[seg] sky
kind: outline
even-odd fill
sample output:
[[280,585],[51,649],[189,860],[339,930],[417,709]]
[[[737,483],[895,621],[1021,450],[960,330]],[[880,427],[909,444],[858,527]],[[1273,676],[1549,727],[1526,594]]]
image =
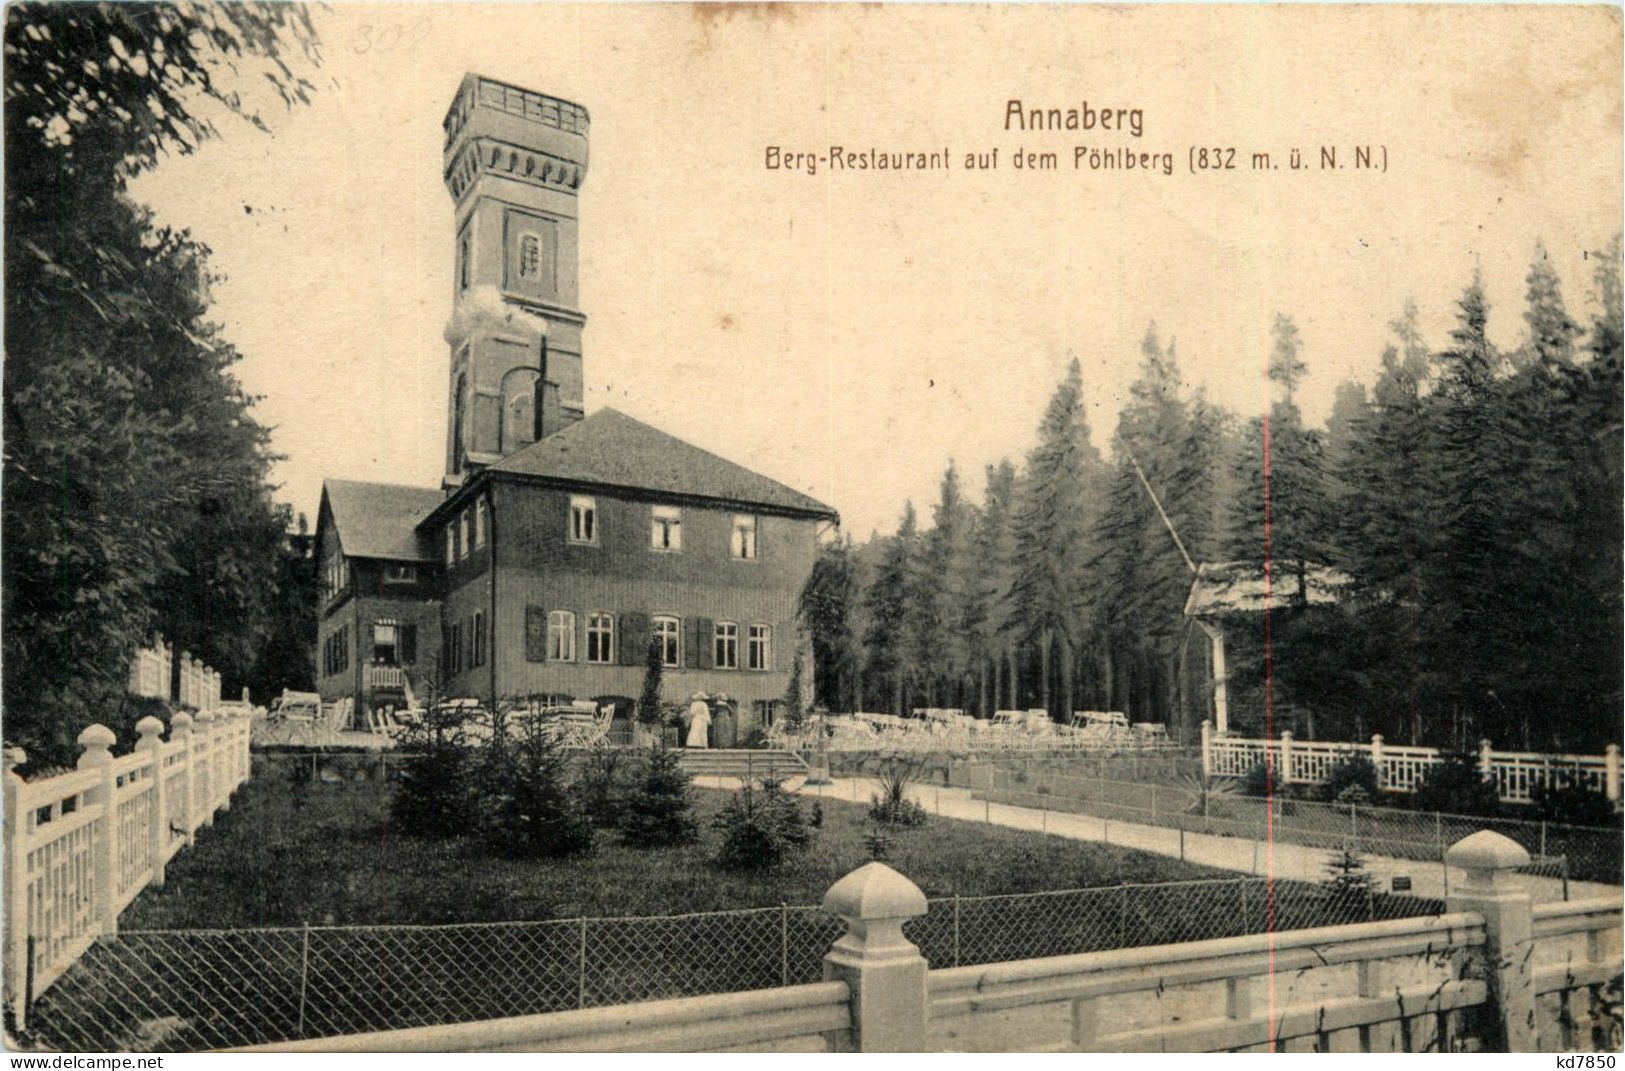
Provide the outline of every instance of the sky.
[[[1372,381],[1391,320],[1414,298],[1431,344],[1443,345],[1460,292],[1477,267],[1487,281],[1493,338],[1509,347],[1521,340],[1523,280],[1538,239],[1557,266],[1571,313],[1588,321],[1593,262],[1621,221],[1620,12],[1608,7],[1096,7],[342,4],[316,12],[323,45],[310,106],[265,112],[270,133],[222,121],[223,137],[136,180],[131,193],[213,249],[215,317],[244,356],[236,371],[274,435],[278,497],[314,518],[324,476],[436,486],[443,468],[448,353],[441,333],[452,307],[452,202],[441,181],[441,120],[465,71],[480,73],[583,104],[592,116],[589,171],[579,196],[587,412],[609,405],[830,503],[856,538],[893,529],[907,498],[927,515],[950,457],[978,495],[983,465],[1030,450],[1045,405],[1073,355],[1081,362],[1094,441],[1107,447],[1149,323],[1176,342],[1186,384],[1244,416],[1266,409],[1270,319],[1280,310],[1297,321],[1311,375],[1297,397],[1310,420],[1324,419],[1339,381]],[[767,147],[827,154],[830,148],[949,152],[950,171],[769,171]],[[1143,132],[1005,130],[1009,99],[1044,108],[1139,108]],[[1074,170],[1075,146],[1172,155],[1173,173]],[[1236,170],[1191,173],[1192,149],[1235,149]],[[1055,172],[1013,169],[1017,149],[1057,153]],[[998,148],[997,170],[966,171],[962,157]],[[1387,170],[1352,168],[1353,146],[1370,145]],[[1318,168],[1321,145],[1337,146],[1343,168]],[[1309,167],[1288,169],[1293,147]]]

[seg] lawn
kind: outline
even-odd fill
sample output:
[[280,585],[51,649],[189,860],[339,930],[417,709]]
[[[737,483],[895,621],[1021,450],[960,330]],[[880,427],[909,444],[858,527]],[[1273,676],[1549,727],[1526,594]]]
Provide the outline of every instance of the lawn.
[[[524,861],[495,856],[468,840],[434,840],[399,835],[390,828],[387,785],[257,781],[244,786],[230,809],[170,864],[166,887],[145,891],[120,918],[121,929],[176,929],[314,925],[515,921],[586,916],[658,915],[748,907],[817,904],[831,883],[871,858],[863,837],[873,827],[862,804],[822,800],[824,821],[807,853],[768,872],[736,875],[712,863],[717,835],[708,824],[728,795],[696,788],[692,794],[703,829],[699,842],[675,849],[639,850],[621,846],[613,831],[600,831],[593,854],[566,860]],[[888,861],[932,896],[1008,893],[1231,876],[1211,869],[1125,849],[933,816],[918,829],[887,827],[893,840]]]

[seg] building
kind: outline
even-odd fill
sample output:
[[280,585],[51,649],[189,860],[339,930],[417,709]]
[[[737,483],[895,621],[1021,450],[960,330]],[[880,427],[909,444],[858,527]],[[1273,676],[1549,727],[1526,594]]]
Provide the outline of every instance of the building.
[[823,536],[839,524],[835,510],[795,490],[609,408],[584,415],[583,314],[577,294],[578,192],[587,167],[588,114],[578,105],[471,74],[464,79],[445,120],[444,176],[456,206],[453,311],[448,324],[448,425],[444,476],[438,489],[328,479],[324,485],[316,538],[323,575],[318,638],[318,682],[324,701],[353,696],[358,710],[408,704],[426,697],[631,699],[639,695],[652,644],[663,661],[664,694],[675,701],[701,691],[730,698],[741,733],[770,719],[789,688],[796,644],[795,603]]

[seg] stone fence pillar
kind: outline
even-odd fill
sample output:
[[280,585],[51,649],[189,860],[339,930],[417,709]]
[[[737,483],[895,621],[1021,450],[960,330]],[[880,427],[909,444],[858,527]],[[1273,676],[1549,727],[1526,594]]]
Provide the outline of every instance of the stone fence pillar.
[[1276,779],[1280,785],[1292,784],[1293,772],[1293,760],[1292,756],[1293,744],[1293,734],[1289,731],[1283,731],[1280,735],[1280,768],[1277,772]]
[[162,737],[165,727],[159,719],[149,715],[139,720],[135,726],[139,739],[135,747],[137,753],[150,754],[153,767],[152,809],[149,833],[154,872],[150,884],[161,887],[165,881],[166,870],[165,853],[169,837],[169,811],[166,798],[166,780],[163,761],[165,747]]
[[112,730],[98,723],[90,725],[79,734],[77,741],[82,750],[77,762],[77,769],[84,771],[95,770],[101,774],[101,780],[87,793],[89,803],[103,807],[103,819],[99,824],[99,833],[93,833],[91,848],[91,864],[94,874],[93,917],[97,919],[102,933],[115,933],[117,928],[116,893],[118,855],[117,851],[116,776],[113,771],[111,748],[117,741]]
[[844,920],[848,932],[835,942],[824,961],[824,979],[844,981],[850,988],[854,1048],[861,1052],[924,1052],[927,1014],[927,961],[901,931],[906,920],[925,914],[928,906],[923,892],[907,878],[879,861],[866,864],[837,881],[824,895],[823,910]]
[[1621,784],[1621,757],[1619,745],[1614,744],[1608,744],[1605,750],[1605,777],[1604,794],[1608,800],[1616,803],[1620,800]]
[[1487,1050],[1519,1053],[1536,1051],[1537,1034],[1533,960],[1532,904],[1528,891],[1514,884],[1516,869],[1530,863],[1530,855],[1522,846],[1503,835],[1486,829],[1454,843],[1445,853],[1445,864],[1465,870],[1465,880],[1451,885],[1447,903],[1449,912],[1474,912],[1485,918],[1486,940],[1475,972],[1487,982],[1492,1036],[1484,1039]]
[[1210,721],[1205,718],[1201,723],[1200,732],[1202,774],[1204,778],[1212,777],[1212,760],[1211,751],[1213,727]]

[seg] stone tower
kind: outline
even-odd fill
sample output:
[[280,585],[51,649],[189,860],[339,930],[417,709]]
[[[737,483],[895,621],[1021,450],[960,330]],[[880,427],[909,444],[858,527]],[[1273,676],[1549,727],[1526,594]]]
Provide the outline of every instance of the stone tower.
[[444,180],[455,202],[454,310],[444,335],[451,351],[448,397],[449,413],[445,487],[457,487],[468,474],[582,417],[582,333],[585,317],[578,307],[578,192],[587,168],[589,117],[583,106],[473,74],[464,77],[444,122]]

